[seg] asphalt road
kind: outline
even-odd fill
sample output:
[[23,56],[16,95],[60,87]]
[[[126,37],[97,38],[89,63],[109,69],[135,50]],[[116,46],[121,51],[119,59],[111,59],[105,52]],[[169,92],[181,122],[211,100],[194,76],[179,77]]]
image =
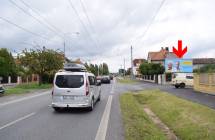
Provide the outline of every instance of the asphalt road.
[[[94,110],[91,112],[85,109],[73,109],[65,110],[57,114],[50,106],[51,102],[51,92],[49,91],[36,93],[28,95],[9,98],[10,97],[5,97],[6,101],[2,102],[4,98],[1,98],[0,107],[0,140],[94,140],[98,139],[102,140],[101,137],[106,138],[106,140],[123,140],[124,138],[123,130],[120,113],[118,98],[119,93],[124,90],[115,86],[117,85],[113,82],[110,84],[103,84],[101,88],[102,88],[102,94],[101,101],[96,103]],[[98,134],[104,135],[99,137]],[[112,100],[109,100],[111,96]],[[109,104],[110,108],[107,108]]]
[[162,86],[148,83],[140,82],[136,84],[126,85],[113,82],[110,84],[103,84],[101,88],[102,90],[102,94],[101,101],[96,103],[94,110],[91,112],[85,109],[75,109],[65,110],[59,113],[54,112],[54,110],[50,107],[51,101],[51,91],[41,91],[37,93],[30,94],[19,96],[11,96],[0,98],[0,140],[105,140],[124,140],[124,132],[121,117],[119,103],[119,94],[129,91],[135,91],[147,89],[155,89],[157,88],[163,90],[180,97],[189,100],[203,104],[215,109],[215,96],[195,92],[191,89],[175,89],[170,86]]

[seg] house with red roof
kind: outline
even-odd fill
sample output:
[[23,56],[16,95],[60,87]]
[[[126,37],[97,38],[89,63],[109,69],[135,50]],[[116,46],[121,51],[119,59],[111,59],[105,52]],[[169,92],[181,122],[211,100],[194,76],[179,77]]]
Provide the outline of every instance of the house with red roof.
[[163,48],[163,46],[160,51],[154,52],[149,52],[148,55],[147,59],[148,63],[159,63],[164,66],[165,59],[167,58],[172,59],[177,58],[177,56],[172,52],[170,52],[168,47]]
[[137,58],[139,59],[134,59],[133,61],[133,65],[134,67],[133,72],[135,76],[140,76],[141,75],[139,69],[140,64],[144,63],[145,61],[146,63],[146,60],[141,58]]

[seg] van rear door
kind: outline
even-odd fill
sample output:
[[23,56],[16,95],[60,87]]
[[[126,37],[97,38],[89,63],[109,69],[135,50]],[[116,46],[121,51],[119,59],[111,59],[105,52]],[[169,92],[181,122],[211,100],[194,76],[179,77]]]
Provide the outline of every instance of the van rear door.
[[55,80],[54,86],[55,84],[54,93],[56,95],[70,95],[81,96],[85,95],[85,82],[84,78],[85,80],[85,75],[70,74],[67,74],[63,75],[56,75]]

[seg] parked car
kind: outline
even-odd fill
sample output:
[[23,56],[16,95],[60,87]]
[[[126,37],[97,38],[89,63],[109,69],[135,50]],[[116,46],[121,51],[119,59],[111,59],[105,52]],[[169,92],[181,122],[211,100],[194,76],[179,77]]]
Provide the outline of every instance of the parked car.
[[0,85],[0,94],[4,94],[5,90],[3,86],[4,85]]
[[92,111],[96,102],[96,101],[100,101],[101,95],[101,89],[100,87],[101,83],[97,83],[96,77],[91,73],[86,71],[86,69],[78,64],[75,64],[68,66],[69,64],[65,67],[65,70],[61,70],[61,71],[56,73],[54,79],[54,85],[52,93],[52,106],[55,110],[56,111],[60,111],[61,108],[88,108]]
[[110,77],[108,76],[102,76],[101,83],[106,83],[110,84],[111,82]]
[[178,87],[182,88],[185,88],[187,86],[193,86],[193,74],[191,73],[176,73],[173,75],[172,84],[173,86],[174,84],[175,88],[180,88]]

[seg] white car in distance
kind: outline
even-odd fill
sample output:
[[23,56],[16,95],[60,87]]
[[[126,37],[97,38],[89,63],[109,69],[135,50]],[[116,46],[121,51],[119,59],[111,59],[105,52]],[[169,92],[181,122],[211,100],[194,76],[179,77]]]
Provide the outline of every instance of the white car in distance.
[[193,85],[193,73],[175,73],[173,74],[172,85],[176,87],[174,88],[178,88],[181,87],[179,88],[192,87]]

